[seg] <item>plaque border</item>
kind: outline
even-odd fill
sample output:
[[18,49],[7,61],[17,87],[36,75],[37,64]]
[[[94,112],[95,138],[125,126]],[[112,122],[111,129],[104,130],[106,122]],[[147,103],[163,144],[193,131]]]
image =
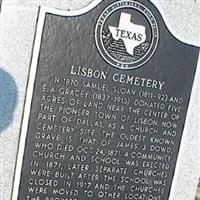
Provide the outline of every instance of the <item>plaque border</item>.
[[[11,195],[11,200],[16,200],[18,199],[21,176],[26,139],[31,109],[32,100],[35,82],[39,54],[42,41],[42,37],[45,20],[46,14],[48,13],[61,16],[79,16],[85,14],[93,9],[105,0],[94,0],[88,5],[81,9],[73,11],[67,11],[59,9],[46,7],[44,6],[39,6],[39,9],[35,34],[30,65],[30,68],[28,74],[28,79],[26,89],[24,105],[22,116],[22,121],[20,131],[20,135],[17,154],[15,170],[14,169],[13,187]],[[183,131],[177,158],[176,165],[174,170],[174,174],[172,178],[172,182],[169,196],[169,200],[174,200],[176,193],[176,187],[178,187],[178,182],[177,184],[175,178],[178,174],[180,177],[180,170],[182,162],[184,161],[180,158],[185,151],[185,141],[188,137],[186,132],[190,132],[190,124],[192,120],[191,117],[194,113],[191,113],[191,106],[195,104],[193,104],[194,96],[197,95],[197,86],[200,81],[200,52],[199,55],[197,69],[195,75],[189,103],[188,108],[186,115],[185,126]],[[171,34],[174,37],[180,42],[188,45],[196,47],[200,47],[200,45],[194,43],[182,37],[175,32],[172,26],[171,26],[164,13],[162,7],[154,3],[154,0],[149,1],[156,7],[162,18],[167,29]],[[199,141],[200,137],[199,135],[197,141]],[[196,128],[196,130],[200,130],[200,128]],[[200,147],[197,149],[200,150]],[[196,188],[193,189],[196,191]],[[195,152],[198,153],[198,151]]]

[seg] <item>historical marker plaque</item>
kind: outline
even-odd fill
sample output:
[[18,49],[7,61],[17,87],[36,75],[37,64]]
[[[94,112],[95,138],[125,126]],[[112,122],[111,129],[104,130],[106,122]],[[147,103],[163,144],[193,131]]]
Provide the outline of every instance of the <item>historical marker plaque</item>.
[[96,3],[80,11],[68,12],[41,8],[38,24],[26,101],[13,194],[13,200],[78,200],[101,199],[110,200],[114,199],[125,200],[167,200],[169,196],[178,154],[199,53],[199,49],[182,43],[172,36],[166,27],[157,9],[148,1],[133,1],[129,0],[117,1],[110,0]]

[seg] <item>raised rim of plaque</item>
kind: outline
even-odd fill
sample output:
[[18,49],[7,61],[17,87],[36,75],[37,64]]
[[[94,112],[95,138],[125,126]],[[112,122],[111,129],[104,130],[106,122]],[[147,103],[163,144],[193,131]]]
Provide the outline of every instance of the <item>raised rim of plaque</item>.
[[[81,9],[73,11],[67,11],[59,9],[54,8],[44,7],[45,6],[40,7],[38,17],[34,44],[32,52],[32,55],[30,67],[28,80],[26,94],[26,99],[24,104],[22,124],[21,126],[19,143],[18,147],[17,158],[15,169],[15,173],[13,183],[13,188],[12,192],[11,197],[12,200],[17,200],[19,191],[19,185],[21,177],[22,164],[23,160],[24,152],[25,148],[26,136],[28,128],[29,117],[30,113],[33,93],[34,88],[35,78],[37,68],[38,60],[40,49],[43,30],[45,19],[46,14],[48,13],[61,16],[77,16],[82,15],[90,11],[100,4],[104,0],[95,0],[85,7]],[[167,19],[163,13],[162,15],[162,8],[154,5],[153,0],[150,0],[150,1],[161,15],[166,26],[166,27],[171,34],[173,36],[178,40],[183,43],[194,46],[198,47],[198,46],[176,34],[173,28],[166,19]],[[180,147],[179,152],[180,150],[182,145],[180,145]],[[177,166],[178,164],[178,159],[177,161]],[[175,170],[176,172],[176,167]]]
[[[156,18],[146,5],[134,0],[121,0],[113,3],[104,9],[97,21],[95,31],[95,41],[99,52],[106,62],[115,67],[121,69],[134,69],[142,66],[149,61],[156,51],[159,40],[159,29],[158,24]],[[119,18],[118,27],[112,25],[117,18]],[[138,23],[135,19],[139,18]]]

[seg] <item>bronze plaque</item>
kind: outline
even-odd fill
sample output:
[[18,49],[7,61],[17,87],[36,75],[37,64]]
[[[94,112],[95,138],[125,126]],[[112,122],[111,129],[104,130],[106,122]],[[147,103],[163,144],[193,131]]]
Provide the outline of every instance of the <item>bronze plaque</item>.
[[129,0],[117,1],[103,1],[97,5],[92,4],[88,7],[79,11],[68,12],[51,9],[41,9],[39,17],[28,87],[25,108],[13,194],[13,200],[80,200],[101,199],[110,200],[114,199],[125,200],[168,200],[174,173],[193,83],[199,52],[198,48],[180,42],[169,32],[159,12],[150,1],[135,1]]

